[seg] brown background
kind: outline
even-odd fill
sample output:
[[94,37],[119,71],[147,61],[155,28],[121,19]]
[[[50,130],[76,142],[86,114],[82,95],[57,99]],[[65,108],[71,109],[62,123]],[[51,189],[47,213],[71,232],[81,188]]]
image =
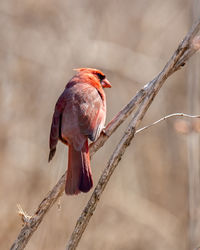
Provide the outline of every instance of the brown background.
[[[67,82],[74,73],[71,69],[79,67],[92,67],[101,69],[107,76],[113,87],[106,90],[108,111],[107,122],[124,106],[137,91],[160,71],[190,27],[191,19],[191,1],[181,0],[144,0],[126,1],[85,0],[81,1],[51,0],[36,1],[32,0],[10,1],[0,0],[0,205],[0,249],[8,249],[16,238],[22,224],[16,210],[18,202],[30,216],[41,200],[53,186],[65,170],[67,165],[67,148],[59,143],[56,155],[52,163],[47,164],[49,131],[55,102]],[[188,249],[188,180],[187,135],[178,134],[174,128],[175,119],[171,119],[136,136],[119,164],[108,185],[80,243],[79,249],[110,249],[142,249],[167,250]],[[27,250],[64,249],[77,219],[92,192],[71,197],[63,195],[60,201],[61,209],[55,205],[47,215],[27,246]],[[148,124],[167,114],[177,112],[188,112],[187,81],[187,67],[169,78],[143,120],[143,125]],[[92,168],[95,184],[125,128],[126,122],[92,159]]]

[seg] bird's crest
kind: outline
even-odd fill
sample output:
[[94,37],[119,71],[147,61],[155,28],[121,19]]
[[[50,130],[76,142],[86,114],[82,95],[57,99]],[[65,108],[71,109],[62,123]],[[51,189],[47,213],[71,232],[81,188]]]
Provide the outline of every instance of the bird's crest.
[[105,76],[100,70],[91,68],[79,68],[75,69],[72,69],[78,72],[86,72],[94,74],[100,75],[104,77]]

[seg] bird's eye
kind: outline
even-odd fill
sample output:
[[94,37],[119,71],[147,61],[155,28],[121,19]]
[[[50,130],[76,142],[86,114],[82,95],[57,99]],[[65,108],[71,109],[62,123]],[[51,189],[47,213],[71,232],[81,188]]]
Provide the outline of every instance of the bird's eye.
[[97,73],[97,75],[100,80],[101,81],[105,79],[105,75],[103,75],[99,73]]

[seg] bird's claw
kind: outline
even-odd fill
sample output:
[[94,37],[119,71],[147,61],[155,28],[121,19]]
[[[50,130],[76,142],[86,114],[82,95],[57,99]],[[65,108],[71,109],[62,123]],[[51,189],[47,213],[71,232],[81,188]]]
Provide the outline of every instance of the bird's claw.
[[102,130],[102,134],[105,136],[108,136],[106,131],[106,127],[105,126]]

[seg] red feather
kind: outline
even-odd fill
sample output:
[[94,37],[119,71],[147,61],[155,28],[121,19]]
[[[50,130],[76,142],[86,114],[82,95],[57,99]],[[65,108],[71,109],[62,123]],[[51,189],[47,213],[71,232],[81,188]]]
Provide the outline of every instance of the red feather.
[[69,148],[68,170],[67,173],[65,190],[66,194],[77,194],[81,191],[83,192],[87,192],[92,188],[93,184],[92,176],[91,174],[90,161],[88,148],[88,144],[87,139],[84,145],[81,150],[82,151],[76,151],[73,146],[70,145]]

